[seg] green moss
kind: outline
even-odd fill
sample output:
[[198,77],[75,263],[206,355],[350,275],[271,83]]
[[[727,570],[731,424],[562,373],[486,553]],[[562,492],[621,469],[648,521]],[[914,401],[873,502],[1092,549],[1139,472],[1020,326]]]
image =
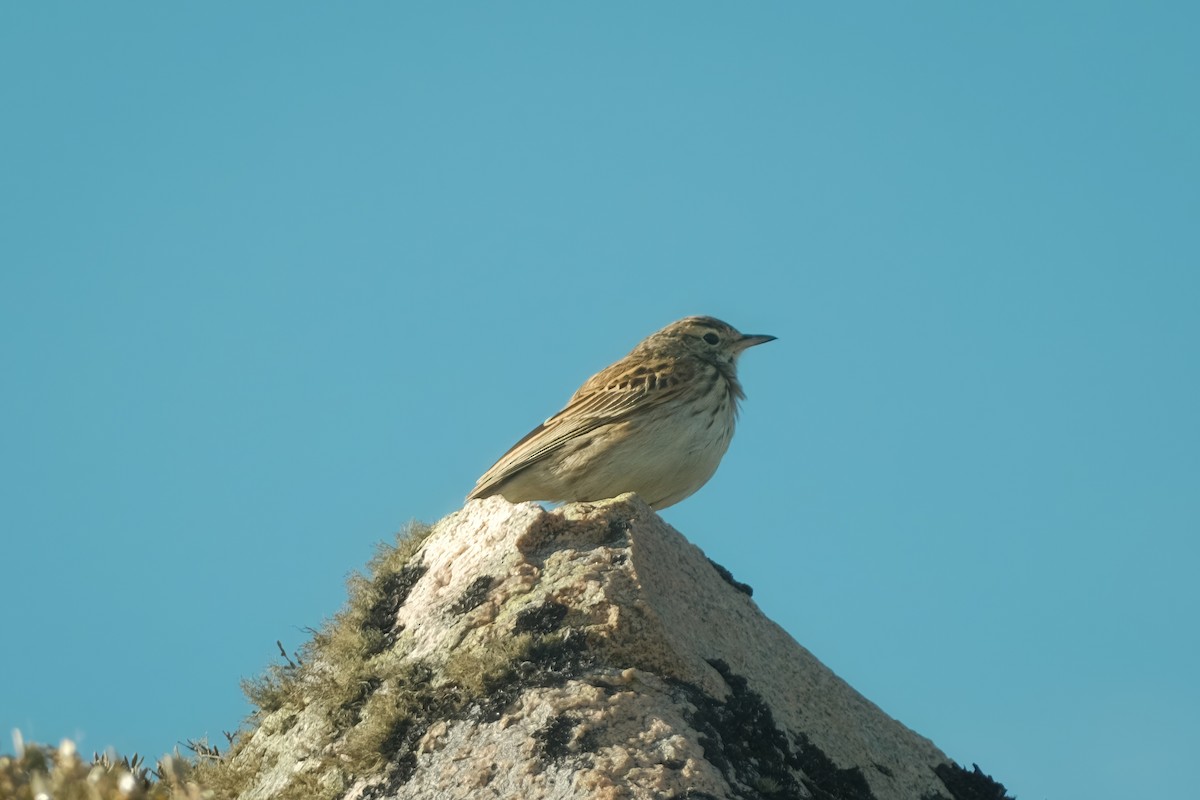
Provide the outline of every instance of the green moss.
[[753,789],[761,794],[771,796],[779,793],[783,790],[783,786],[778,780],[764,776],[759,776],[752,779],[750,784]]
[[519,663],[526,660],[535,642],[535,636],[529,632],[503,638],[488,645],[454,652],[441,670],[447,684],[457,687],[465,698],[484,697],[499,685],[511,680]]
[[243,791],[258,771],[258,763],[248,763],[245,758],[235,762],[228,760],[203,760],[189,763],[189,774],[192,780],[207,791],[206,796],[231,800]]
[[430,672],[421,664],[410,664],[392,671],[369,696],[362,705],[357,723],[347,731],[339,747],[350,772],[357,774],[377,771],[391,754],[385,742],[395,734],[396,728],[411,724],[429,704]]
[[228,753],[220,759],[202,759],[194,768],[197,777],[219,797],[234,797],[248,788],[265,765],[246,746],[267,715],[275,714],[276,729],[286,731],[297,723],[301,711],[325,717],[346,758],[321,757],[316,763],[293,776],[278,798],[332,798],[344,791],[353,777],[378,766],[378,746],[409,709],[402,700],[413,692],[400,689],[415,682],[414,668],[404,665],[398,655],[388,650],[391,623],[424,568],[412,560],[433,528],[414,522],[398,535],[394,545],[379,545],[364,574],[353,575],[348,581],[348,599],[344,608],[311,636],[294,660],[284,653],[285,663],[271,665],[263,675],[243,682],[243,690],[255,708],[249,730],[241,732]]
[[272,800],[333,800],[343,794],[349,787],[344,774],[339,769],[306,770],[296,774],[278,794],[273,795]]
[[264,674],[255,678],[243,679],[241,683],[241,690],[259,712],[269,713],[287,706],[294,706],[300,703],[301,699],[294,673],[294,667],[286,665],[270,665]]

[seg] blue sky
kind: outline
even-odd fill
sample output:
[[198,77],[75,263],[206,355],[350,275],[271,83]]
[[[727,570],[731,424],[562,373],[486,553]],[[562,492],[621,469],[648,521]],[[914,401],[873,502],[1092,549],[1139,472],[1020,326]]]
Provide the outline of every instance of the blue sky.
[[1200,242],[1200,64],[1190,3],[1062,4],[381,4],[4,4],[0,17],[0,345],[0,514],[5,621],[0,674],[0,734],[159,754],[185,739],[235,728],[248,710],[237,686],[340,607],[344,578],[409,519],[433,521],[458,508],[477,477],[517,438],[560,407],[580,382],[668,321],[705,313],[780,340],[746,354],[741,373],[749,396],[733,446],[711,484],[663,516],[754,590],[762,609],[862,693],[966,765],[976,761],[1021,798],[1185,796],[1200,735],[1200,564]]

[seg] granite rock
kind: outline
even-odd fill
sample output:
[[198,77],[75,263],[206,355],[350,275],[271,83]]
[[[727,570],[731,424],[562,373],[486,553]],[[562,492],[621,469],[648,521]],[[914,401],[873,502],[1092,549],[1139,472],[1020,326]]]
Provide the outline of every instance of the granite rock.
[[[407,679],[355,678],[375,694],[349,714],[310,698],[265,711],[232,762],[246,777],[240,796],[246,800],[309,793],[352,800],[394,798],[837,798],[841,800],[1004,799],[1004,787],[979,771],[960,768],[928,740],[893,719],[843,681],[759,610],[747,591],[633,494],[602,502],[571,504],[549,511],[531,503],[511,504],[499,497],[477,500],[439,522],[413,555],[391,603],[383,603],[383,646],[362,656]],[[375,761],[346,755],[359,727],[377,721],[389,692],[405,710],[391,713]],[[318,650],[301,681],[331,681]]]

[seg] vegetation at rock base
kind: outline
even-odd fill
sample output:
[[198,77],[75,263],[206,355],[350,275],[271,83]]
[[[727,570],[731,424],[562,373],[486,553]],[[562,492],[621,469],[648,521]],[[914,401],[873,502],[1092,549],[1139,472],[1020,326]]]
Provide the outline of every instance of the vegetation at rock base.
[[42,797],[57,800],[209,800],[215,794],[202,788],[193,777],[193,762],[177,757],[166,757],[158,762],[154,769],[145,768],[138,756],[117,760],[111,756],[99,755],[88,761],[80,758],[72,742],[65,740],[58,748],[52,748],[35,744],[26,746],[18,741],[15,756],[0,756],[0,798],[7,800],[37,800]]

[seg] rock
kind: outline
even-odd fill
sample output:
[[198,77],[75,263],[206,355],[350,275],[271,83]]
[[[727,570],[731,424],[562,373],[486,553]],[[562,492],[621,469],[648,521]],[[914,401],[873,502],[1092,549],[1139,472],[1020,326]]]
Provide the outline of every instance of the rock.
[[632,494],[599,503],[567,505],[551,512],[531,503],[513,505],[498,497],[475,501],[438,523],[423,541],[377,563],[373,579],[353,586],[351,604],[307,649],[307,658],[258,686],[258,728],[245,734],[227,765],[240,797],[413,798],[812,798],[909,800],[1005,798],[1004,787],[978,770],[967,771],[856,692],[759,611],[747,591]]

